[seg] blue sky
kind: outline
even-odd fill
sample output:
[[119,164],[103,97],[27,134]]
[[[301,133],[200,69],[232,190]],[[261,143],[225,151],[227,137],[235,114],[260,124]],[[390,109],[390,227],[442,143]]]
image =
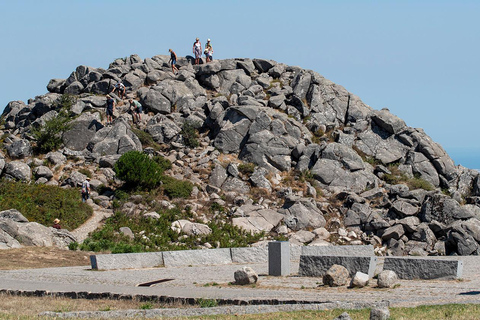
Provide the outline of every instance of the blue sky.
[[25,100],[46,93],[46,86],[51,78],[66,78],[79,65],[105,68],[116,58],[137,54],[144,58],[167,53],[169,47],[182,56],[189,54],[195,37],[199,37],[203,43],[210,37],[215,51],[214,58],[231,58],[235,57],[266,58],[316,71],[355,94],[374,109],[388,108],[412,127],[423,128],[433,139],[444,147],[456,163],[471,168],[480,168],[480,143],[477,138],[480,101],[476,96],[480,86],[480,1],[358,1],[258,1],[245,0],[189,1],[153,1],[49,0],[19,1],[0,0],[0,35],[2,42],[0,53],[0,108],[4,108],[10,100]]

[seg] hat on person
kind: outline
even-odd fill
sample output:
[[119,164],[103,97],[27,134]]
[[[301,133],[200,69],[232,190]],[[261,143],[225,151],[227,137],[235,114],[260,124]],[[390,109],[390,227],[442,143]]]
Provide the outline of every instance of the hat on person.
[[60,220],[57,218],[56,220],[55,218],[53,222],[56,224],[60,223]]
[[210,42],[210,39],[207,39],[207,42]]
[[91,178],[87,177],[86,180],[91,180]]

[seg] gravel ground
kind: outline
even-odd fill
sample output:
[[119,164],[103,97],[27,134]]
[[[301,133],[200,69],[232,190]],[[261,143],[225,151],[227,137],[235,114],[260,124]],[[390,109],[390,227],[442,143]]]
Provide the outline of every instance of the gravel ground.
[[[298,271],[298,264],[292,264],[292,276],[284,277],[267,276],[269,266],[265,263],[259,264],[247,264],[259,274],[259,283],[254,286],[237,286],[228,284],[233,280],[233,273],[245,265],[230,265],[144,269],[138,270],[92,271],[89,267],[73,267],[0,271],[0,289],[32,291],[43,290],[54,292],[86,292],[103,293],[107,292],[120,294],[161,296],[178,298],[229,299],[248,301],[273,300],[293,306],[300,301],[313,303],[310,307],[314,308],[314,303],[325,308],[329,302],[333,305],[344,304],[371,305],[385,301],[391,306],[410,306],[451,303],[479,303],[480,273],[480,256],[456,257],[464,262],[463,278],[458,280],[401,280],[395,289],[375,289],[376,281],[372,280],[369,286],[361,289],[335,288],[319,286],[321,279],[295,276]],[[174,279],[148,287],[136,287],[137,284],[162,279]]]

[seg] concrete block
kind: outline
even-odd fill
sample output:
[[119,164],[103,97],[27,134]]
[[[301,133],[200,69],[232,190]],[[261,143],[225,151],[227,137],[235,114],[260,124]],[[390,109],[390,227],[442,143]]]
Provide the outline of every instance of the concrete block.
[[163,258],[165,267],[171,267],[195,265],[215,265],[230,264],[232,263],[231,252],[229,248],[223,248],[221,249],[213,249],[193,250],[189,250],[169,251],[163,252]]
[[369,279],[373,277],[377,262],[377,257],[365,257],[343,256],[321,256],[303,255],[300,257],[299,274],[300,276],[315,277],[323,277],[329,268],[335,264],[343,266],[348,270],[351,277],[357,272],[361,272],[369,275]]
[[144,268],[158,267],[164,265],[163,260],[163,256],[162,252],[148,252],[146,253],[135,253],[113,254],[109,254],[91,255],[90,260],[92,269],[99,270],[129,269]]
[[233,263],[264,263],[268,261],[268,247],[244,247],[242,248],[231,248],[231,255]]
[[403,257],[385,257],[383,270],[390,270],[395,272],[400,279],[405,279],[409,280],[414,279],[456,279],[462,277],[463,269],[463,260],[446,259]]
[[301,255],[318,256],[347,256],[364,257],[368,257],[375,256],[374,251],[374,247],[371,245],[341,245],[337,246],[331,245],[333,246],[305,246],[301,247]]
[[290,245],[288,241],[277,241],[273,242],[269,242],[268,247],[268,265],[269,275],[276,276],[285,276],[290,275]]

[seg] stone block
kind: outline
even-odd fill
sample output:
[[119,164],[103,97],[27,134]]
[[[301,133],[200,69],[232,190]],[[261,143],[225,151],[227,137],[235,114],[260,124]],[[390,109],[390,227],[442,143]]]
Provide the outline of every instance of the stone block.
[[242,248],[231,248],[231,255],[233,263],[264,263],[268,261],[268,247],[244,247]]
[[305,246],[301,247],[301,255],[307,256],[347,256],[364,257],[368,257],[375,256],[374,249],[372,245],[343,245],[341,246]]
[[403,257],[385,257],[383,270],[390,270],[395,272],[399,278],[408,280],[415,279],[456,279],[462,277],[463,267],[463,261],[451,259],[425,258]]
[[193,250],[189,250],[169,251],[163,252],[163,256],[164,262],[165,267],[171,267],[195,265],[214,265],[231,264],[232,262],[231,253],[229,248],[224,248],[220,249],[211,249]]
[[91,255],[90,260],[92,269],[99,270],[129,269],[145,268],[158,267],[164,265],[163,260],[163,256],[162,252],[149,252],[147,253],[133,253],[113,254],[109,254]]
[[299,276],[316,277],[322,277],[326,274],[327,270],[335,264],[343,266],[348,270],[351,277],[357,272],[361,272],[369,275],[370,279],[373,277],[377,262],[377,257],[366,257],[344,256],[322,256],[300,255]]
[[269,275],[276,276],[285,276],[290,275],[290,245],[288,241],[277,241],[273,242],[269,242],[268,247],[268,265]]

